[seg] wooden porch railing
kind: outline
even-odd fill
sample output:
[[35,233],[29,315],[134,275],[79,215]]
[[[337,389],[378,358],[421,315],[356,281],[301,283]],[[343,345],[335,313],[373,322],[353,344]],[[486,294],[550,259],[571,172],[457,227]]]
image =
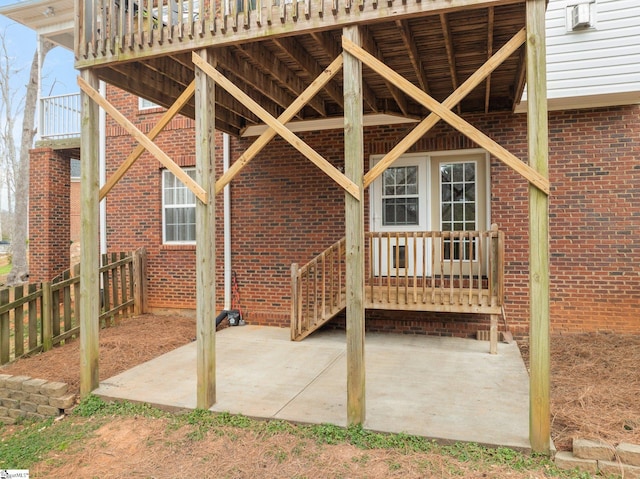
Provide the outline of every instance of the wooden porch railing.
[[[403,1],[400,9],[393,1],[335,0],[75,0],[75,9],[78,20],[76,24],[76,51],[77,67],[99,63],[115,62],[124,55],[128,59],[191,50],[210,45],[221,45],[274,35],[282,35],[294,31],[301,33],[322,27],[326,29],[357,21],[377,21],[398,15],[406,16],[415,13],[435,11],[445,8],[441,2],[435,3],[416,0]],[[482,3],[499,3],[500,0],[482,0]]]
[[[365,308],[372,309],[409,310],[501,315],[504,292],[504,234],[494,226],[490,231],[371,232],[366,234],[368,252],[365,267]],[[345,308],[345,257],[344,238],[302,267],[292,264],[292,293],[291,336],[293,340],[301,340],[324,324]]]
[[[79,264],[72,270],[67,270],[49,282],[37,283],[0,290],[0,364],[4,364],[26,355],[48,350],[60,343],[79,334],[80,320],[76,301],[80,295]],[[103,283],[102,294],[102,313],[97,319],[103,327],[108,326],[120,315],[145,312],[146,270],[146,254],[143,248],[131,253],[117,253],[102,256],[103,265],[100,269]]]

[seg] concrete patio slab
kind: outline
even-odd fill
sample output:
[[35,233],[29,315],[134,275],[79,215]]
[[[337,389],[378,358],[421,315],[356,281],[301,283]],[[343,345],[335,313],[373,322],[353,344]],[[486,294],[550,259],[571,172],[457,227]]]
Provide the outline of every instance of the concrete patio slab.
[[[446,441],[470,441],[529,450],[528,429],[528,375],[516,344],[499,344],[498,355],[489,355],[487,342],[454,338],[368,333],[366,337],[366,428],[384,432],[403,432]],[[319,331],[300,343],[290,341],[288,329],[254,326],[222,329],[216,336],[217,362],[217,401],[211,411],[237,413],[259,418],[277,418],[298,422],[346,425],[346,351],[344,331]],[[196,346],[192,343],[102,382],[95,393],[106,399],[123,399],[151,404],[167,409],[193,409],[196,405]]]

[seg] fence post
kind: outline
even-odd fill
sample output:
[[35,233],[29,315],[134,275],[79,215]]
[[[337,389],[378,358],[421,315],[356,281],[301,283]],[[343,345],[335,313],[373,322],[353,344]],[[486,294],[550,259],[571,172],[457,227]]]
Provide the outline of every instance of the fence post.
[[140,248],[133,253],[134,283],[134,310],[135,314],[144,314],[147,312],[146,303],[146,248]]
[[298,325],[297,317],[298,305],[298,286],[297,281],[298,263],[292,263],[291,268],[291,339],[295,340],[296,333]]
[[[72,327],[80,326],[80,279],[73,285],[74,289],[74,301],[73,299],[74,306],[75,322]],[[73,276],[79,278],[80,274],[80,267],[82,266],[78,262],[73,268]]]
[[[10,359],[10,317],[9,310],[5,313],[0,314],[0,364],[8,363]],[[10,295],[9,288],[0,290],[0,307],[9,304]]]
[[53,344],[53,329],[52,306],[52,299],[51,282],[42,282],[42,317],[43,351],[47,351],[51,349]]

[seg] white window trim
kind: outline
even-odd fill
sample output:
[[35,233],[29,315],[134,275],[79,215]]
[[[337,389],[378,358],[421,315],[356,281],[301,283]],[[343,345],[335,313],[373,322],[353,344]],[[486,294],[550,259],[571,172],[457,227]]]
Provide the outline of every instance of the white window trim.
[[[427,229],[427,225],[430,224],[430,214],[427,201],[426,188],[430,181],[430,177],[428,155],[424,153],[413,153],[404,155],[393,163],[391,167],[412,166],[418,166],[418,225],[392,225],[386,226],[382,225],[382,213],[381,209],[382,191],[382,173],[370,186],[370,231],[390,232],[397,231],[421,231]],[[383,155],[376,155],[371,157],[370,163],[372,167],[383,158]]]
[[[420,194],[419,209],[419,226],[382,226],[382,213],[379,209],[382,196],[382,174],[369,186],[370,231],[428,231],[441,229],[441,219],[437,226],[433,225],[431,210],[427,196],[424,189],[429,184],[431,188],[437,188],[438,204],[442,195],[440,182],[438,178],[436,183],[432,185],[431,168],[432,161],[443,162],[448,157],[456,157],[478,155],[484,155],[484,175],[486,180],[484,185],[478,184],[476,195],[480,194],[480,187],[485,199],[485,224],[477,224],[480,230],[488,229],[491,224],[491,198],[490,191],[491,179],[490,156],[484,149],[477,148],[473,149],[453,150],[413,153],[403,155],[391,165],[393,166],[407,166],[421,160],[424,164],[419,173],[420,177],[419,190]],[[371,155],[370,160],[370,167],[375,166],[385,155]],[[476,217],[480,218],[478,209],[482,206],[476,205]],[[450,162],[464,162],[469,160],[460,160],[454,159]],[[478,164],[478,173],[483,168],[483,164]]]
[[141,111],[152,110],[160,108],[162,108],[161,106],[152,102],[141,97],[138,97],[138,110]]
[[[197,241],[168,241],[166,238],[166,210],[169,206],[165,205],[165,175],[169,170],[165,169],[161,170],[162,178],[161,184],[162,208],[162,245],[195,245]],[[195,171],[195,167],[184,167],[183,169],[185,172],[190,171]],[[192,204],[183,204],[178,207],[186,207]],[[194,200],[193,206],[195,209],[196,205]],[[179,182],[181,180],[175,179]]]

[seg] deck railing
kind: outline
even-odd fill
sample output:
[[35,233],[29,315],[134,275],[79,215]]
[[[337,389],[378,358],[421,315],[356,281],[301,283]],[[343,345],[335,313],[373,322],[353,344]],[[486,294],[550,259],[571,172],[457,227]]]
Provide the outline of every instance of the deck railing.
[[440,2],[436,4],[417,0],[389,0],[160,0],[76,0],[76,11],[78,18],[76,34],[76,56],[79,66],[96,63],[116,61],[125,53],[127,58],[195,49],[214,44],[219,45],[246,40],[309,30],[326,29],[357,21],[379,21],[395,15],[407,15],[418,12],[438,10],[444,8]]
[[40,112],[39,131],[41,140],[56,140],[74,138],[79,138],[81,131],[81,105],[79,92],[72,94],[68,94],[41,98],[40,103]]
[[[0,365],[14,360],[26,355],[48,350],[66,340],[78,336],[80,327],[80,318],[77,303],[80,293],[79,264],[69,270],[56,277],[51,281],[8,288],[0,289]],[[100,271],[103,283],[101,298],[101,314],[96,320],[104,327],[112,324],[117,317],[133,313],[141,313],[145,311],[145,274],[146,254],[143,248],[131,253],[123,253],[104,256]]]
[[[495,227],[489,231],[459,231],[375,232],[367,233],[367,258],[365,262],[365,307],[369,309],[381,309],[490,314],[499,314],[503,303],[504,291],[504,234]],[[291,329],[292,339],[300,340],[327,322],[345,307],[345,240],[342,239],[303,266],[292,264],[292,296]]]

